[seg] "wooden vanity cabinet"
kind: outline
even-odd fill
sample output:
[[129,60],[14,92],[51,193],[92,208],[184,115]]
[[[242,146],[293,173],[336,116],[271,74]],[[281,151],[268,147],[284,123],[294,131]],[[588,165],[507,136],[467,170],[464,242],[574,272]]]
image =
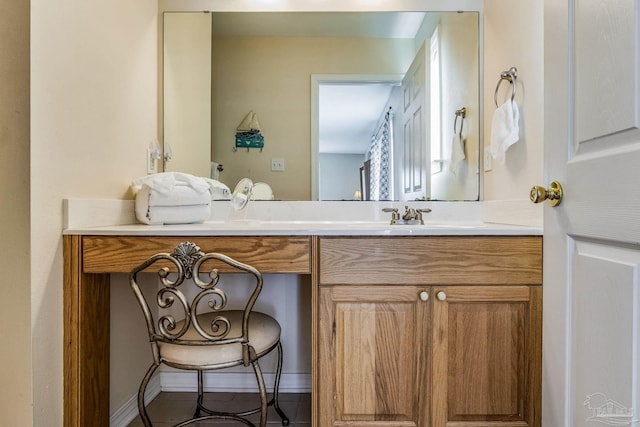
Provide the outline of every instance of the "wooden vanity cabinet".
[[511,427],[540,426],[541,352],[541,236],[475,236],[435,237],[323,237],[319,239],[318,320],[318,374],[316,388],[318,399],[318,426],[382,427],[387,426]]
[[541,372],[541,286],[490,286],[433,286],[432,388],[432,426],[505,427],[540,426]]
[[423,391],[428,388],[429,366],[426,362],[429,336],[428,306],[416,296],[422,291],[416,286],[378,286],[372,287],[343,285],[320,287],[320,339],[320,392],[319,396],[320,418],[319,426],[332,426],[342,422],[350,426],[416,426],[427,425],[429,404],[428,397]]

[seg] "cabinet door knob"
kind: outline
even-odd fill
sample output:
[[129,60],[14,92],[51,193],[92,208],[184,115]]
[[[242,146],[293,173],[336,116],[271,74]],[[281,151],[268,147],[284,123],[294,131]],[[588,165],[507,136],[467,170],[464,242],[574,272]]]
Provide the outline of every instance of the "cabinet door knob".
[[429,295],[428,292],[424,291],[423,291],[419,293],[419,296],[420,300],[425,301],[426,301],[429,299]]
[[436,296],[437,296],[438,300],[443,301],[445,301],[447,297],[445,292],[443,291],[439,291],[441,292],[438,292]]

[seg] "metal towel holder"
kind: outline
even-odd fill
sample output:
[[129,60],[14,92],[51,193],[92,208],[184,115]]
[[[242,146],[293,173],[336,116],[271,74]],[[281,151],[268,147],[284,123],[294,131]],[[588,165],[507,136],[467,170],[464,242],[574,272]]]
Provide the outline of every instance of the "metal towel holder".
[[500,77],[495,90],[494,96],[494,100],[496,107],[499,107],[498,103],[497,98],[498,93],[501,82],[504,80],[508,81],[511,85],[512,88],[511,101],[515,101],[516,91],[516,82],[518,74],[518,71],[516,67],[511,67],[509,70],[501,72]]

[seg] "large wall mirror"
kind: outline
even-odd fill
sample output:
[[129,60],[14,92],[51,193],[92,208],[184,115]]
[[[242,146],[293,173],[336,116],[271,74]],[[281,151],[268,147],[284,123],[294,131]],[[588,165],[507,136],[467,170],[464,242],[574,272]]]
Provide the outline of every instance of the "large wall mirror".
[[[232,188],[243,177],[271,185],[276,200],[475,200],[479,199],[481,139],[479,13],[472,12],[167,12],[163,13],[163,138],[166,151],[172,154],[164,169],[212,176]],[[256,115],[264,147],[236,148],[236,129],[251,111]]]

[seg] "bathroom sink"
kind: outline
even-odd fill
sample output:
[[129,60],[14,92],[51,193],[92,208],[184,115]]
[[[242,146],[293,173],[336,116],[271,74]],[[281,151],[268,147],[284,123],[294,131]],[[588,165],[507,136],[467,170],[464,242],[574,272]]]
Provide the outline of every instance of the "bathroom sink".
[[269,220],[247,219],[234,219],[230,220],[215,220],[207,221],[204,223],[215,228],[240,228],[289,229],[349,229],[398,230],[423,229],[435,228],[436,229],[470,229],[486,227],[486,224],[478,222],[469,223],[455,222],[441,222],[427,221],[424,225],[419,224],[405,225],[397,224],[391,225],[389,221],[385,220]]
[[215,227],[215,228],[219,227],[224,228],[230,227],[235,228],[253,228],[263,226],[264,222],[260,220],[254,219],[234,219],[230,220],[208,220],[204,222],[205,225],[209,225]]
[[205,221],[205,224],[215,227],[252,228],[256,227],[267,228],[328,228],[367,227],[381,227],[390,226],[389,221],[367,221],[345,220],[269,220],[247,219],[232,219],[230,220],[213,220]]
[[426,223],[420,227],[446,228],[470,229],[487,227],[486,223],[479,222],[467,223],[452,222],[448,223],[444,222],[438,223],[440,222],[424,222]]
[[281,221],[277,220],[271,221],[262,221],[266,225],[270,224],[277,225],[285,225],[289,224],[294,225],[319,226],[374,226],[389,225],[389,221],[373,221],[351,220],[285,220]]

